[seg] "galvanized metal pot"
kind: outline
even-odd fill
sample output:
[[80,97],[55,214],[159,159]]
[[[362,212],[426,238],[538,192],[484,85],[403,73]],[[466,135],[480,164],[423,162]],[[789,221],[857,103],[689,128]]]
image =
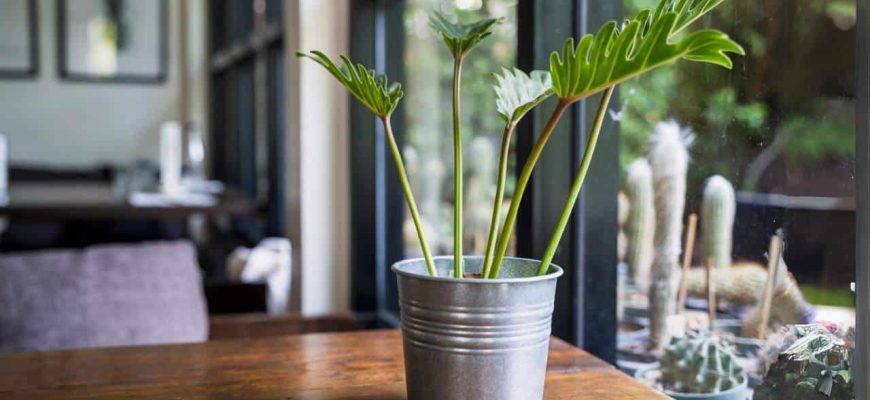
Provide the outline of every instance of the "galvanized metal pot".
[[[539,400],[543,396],[551,323],[557,279],[564,272],[557,266],[551,266],[546,276],[535,276],[539,262],[527,259],[505,258],[499,279],[452,278],[453,257],[435,257],[437,277],[430,276],[422,259],[401,261],[393,265],[392,270],[397,274],[401,314],[408,400]],[[482,268],[482,257],[464,257],[465,272],[478,275]]]

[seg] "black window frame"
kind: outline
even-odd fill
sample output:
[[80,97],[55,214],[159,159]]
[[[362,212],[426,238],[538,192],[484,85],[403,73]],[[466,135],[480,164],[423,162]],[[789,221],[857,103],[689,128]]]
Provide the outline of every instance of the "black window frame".
[[285,150],[286,103],[287,99],[284,36],[284,0],[272,0],[261,19],[255,21],[253,3],[230,0],[210,2],[208,6],[209,35],[210,113],[210,138],[211,176],[237,187],[256,201],[262,212],[262,226],[255,226],[253,232],[248,232],[249,239],[256,240],[263,236],[286,236],[286,176],[287,158]]
[[[863,377],[870,376],[870,0],[857,0],[856,57],[856,158],[855,169],[856,191],[856,280],[856,318],[856,339],[854,371],[852,376]],[[870,379],[858,379],[854,381],[856,399],[870,399]]]

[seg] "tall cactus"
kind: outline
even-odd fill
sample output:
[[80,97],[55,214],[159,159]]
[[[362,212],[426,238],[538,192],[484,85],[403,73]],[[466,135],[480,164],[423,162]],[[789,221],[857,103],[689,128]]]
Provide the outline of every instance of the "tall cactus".
[[729,390],[741,385],[748,379],[742,368],[738,363],[733,353],[722,343],[720,337],[690,333],[678,338],[674,338],[672,342],[667,348],[664,356],[661,361],[662,383],[666,389],[673,392],[691,394],[714,394]]
[[653,241],[655,232],[655,220],[654,193],[652,181],[652,172],[649,162],[645,159],[638,159],[631,163],[627,170],[625,192],[628,197],[630,206],[626,229],[628,244],[627,261],[629,269],[629,274],[633,282],[638,286],[644,288],[648,287],[650,270],[653,261],[654,253]]
[[682,130],[675,121],[656,123],[655,131],[650,140],[649,160],[652,170],[655,197],[656,221],[654,240],[655,254],[651,274],[651,281],[649,291],[650,340],[653,351],[661,351],[668,342],[668,317],[675,313],[680,271],[679,257],[681,252],[681,238],[686,189],[686,177],[689,159],[687,147],[691,144],[692,136],[688,130]]
[[703,254],[706,259],[712,260],[714,266],[718,268],[730,268],[732,261],[732,240],[736,203],[734,189],[731,183],[719,174],[708,178],[704,188],[701,209],[701,219]]

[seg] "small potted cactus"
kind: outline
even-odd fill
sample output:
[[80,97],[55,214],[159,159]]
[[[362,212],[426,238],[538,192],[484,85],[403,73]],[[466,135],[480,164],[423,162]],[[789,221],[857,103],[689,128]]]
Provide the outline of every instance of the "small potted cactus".
[[756,388],[753,400],[855,400],[855,395],[851,369],[850,350],[845,341],[835,335],[827,328],[820,324],[794,325],[788,328],[781,351],[774,358],[761,385]]
[[748,378],[742,367],[738,363],[735,356],[718,336],[713,335],[690,332],[683,336],[673,338],[670,344],[665,350],[665,354],[658,365],[636,371],[636,378],[648,383],[677,400],[699,399],[708,400],[746,400],[749,395],[747,386]]

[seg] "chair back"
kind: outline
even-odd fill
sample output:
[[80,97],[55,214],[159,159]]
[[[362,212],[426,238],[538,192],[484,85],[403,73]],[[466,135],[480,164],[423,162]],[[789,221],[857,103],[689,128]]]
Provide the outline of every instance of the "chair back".
[[94,246],[80,250],[55,250],[1,255],[0,260],[0,352],[65,349],[76,348],[191,342],[205,341],[208,336],[207,312],[195,248],[187,241]]

